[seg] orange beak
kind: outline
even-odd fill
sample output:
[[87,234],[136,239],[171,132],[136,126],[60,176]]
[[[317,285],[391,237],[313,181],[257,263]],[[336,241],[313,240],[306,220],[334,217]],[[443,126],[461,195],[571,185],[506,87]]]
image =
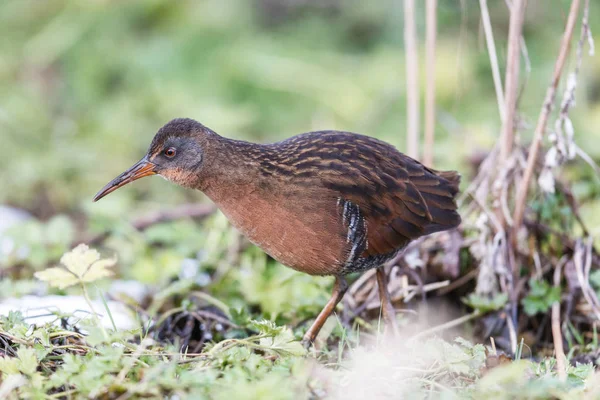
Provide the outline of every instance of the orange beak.
[[157,174],[155,164],[149,161],[145,157],[127,170],[111,181],[96,194],[93,200],[95,202],[99,200],[110,193],[127,184],[141,178]]

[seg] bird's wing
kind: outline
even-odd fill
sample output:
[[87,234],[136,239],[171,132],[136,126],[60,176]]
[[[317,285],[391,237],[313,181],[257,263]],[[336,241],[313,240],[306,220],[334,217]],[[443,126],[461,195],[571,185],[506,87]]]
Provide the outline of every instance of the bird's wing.
[[[320,213],[330,215],[332,221],[343,221],[344,225],[332,230],[342,237],[347,237],[350,219],[343,217],[343,206],[346,202],[357,207],[360,214],[358,221],[364,221],[367,240],[363,256],[382,255],[392,253],[403,247],[410,241],[424,235],[454,227],[460,223],[460,217],[456,211],[455,197],[458,192],[459,176],[456,172],[440,172],[427,168],[417,161],[399,152],[389,144],[370,137],[343,132],[330,131],[308,133],[288,140],[276,147],[279,167],[289,170],[284,176],[292,176],[295,186],[315,193],[303,197],[312,199],[320,205],[307,206],[307,212],[316,207],[320,209]],[[346,252],[351,252],[351,247],[347,246]]]
[[360,211],[361,217],[365,219],[367,241],[363,256],[372,256],[392,253],[406,246],[408,242],[421,236],[455,227],[460,223],[460,217],[457,212],[455,197],[458,192],[459,176],[456,172],[440,172],[426,168],[419,162],[394,150],[385,148],[383,153],[373,152],[368,158],[378,160],[363,167],[355,166],[352,172],[334,179],[324,178],[324,185],[330,188],[345,200],[357,206]]

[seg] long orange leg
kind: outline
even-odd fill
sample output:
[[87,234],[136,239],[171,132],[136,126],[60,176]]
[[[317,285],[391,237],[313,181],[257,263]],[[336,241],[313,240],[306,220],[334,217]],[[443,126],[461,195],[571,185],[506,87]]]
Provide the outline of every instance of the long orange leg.
[[302,341],[305,348],[310,347],[316,338],[323,325],[334,310],[336,306],[340,301],[342,299],[348,288],[348,284],[344,277],[336,276],[334,285],[332,295],[328,302],[319,314],[314,322],[305,334]]
[[395,315],[395,311],[392,304],[390,295],[388,291],[387,282],[387,277],[383,267],[379,267],[376,271],[377,280],[382,311],[384,321],[386,325],[386,330],[390,331],[394,336],[398,336],[399,330],[396,319]]

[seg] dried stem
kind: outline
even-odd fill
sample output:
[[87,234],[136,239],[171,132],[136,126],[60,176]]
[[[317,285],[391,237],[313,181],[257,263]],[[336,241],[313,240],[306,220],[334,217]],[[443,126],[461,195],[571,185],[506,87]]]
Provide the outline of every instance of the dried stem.
[[505,118],[503,124],[500,157],[500,161],[503,162],[507,160],[510,153],[511,153],[514,141],[514,123],[516,111],[516,106],[518,94],[519,71],[520,59],[520,47],[521,35],[526,5],[526,0],[515,0],[511,8],[511,12],[508,41],[507,61],[505,81]]
[[553,108],[553,104],[556,96],[557,87],[569,52],[572,37],[580,5],[580,0],[573,0],[571,5],[567,22],[561,43],[560,51],[556,61],[552,80],[547,92],[538,120],[534,133],[534,137],[529,149],[528,159],[523,178],[518,189],[516,199],[515,206],[513,231],[513,241],[516,237],[516,233],[522,224],[529,185],[533,175],[542,140],[549,116]]
[[435,100],[435,91],[436,87],[435,72],[436,41],[437,29],[437,0],[427,0],[426,5],[426,81],[425,104],[425,140],[423,154],[423,160],[426,165],[433,166],[435,123],[436,119]]
[[492,70],[492,74],[495,88],[499,112],[501,122],[505,122],[505,101],[497,55],[488,7],[487,6],[487,0],[480,0],[480,6],[485,37]]
[[593,256],[592,251],[593,237],[588,237],[585,244],[581,239],[576,242],[573,257],[577,279],[579,283],[584,298],[589,305],[597,320],[600,320],[600,301],[595,291],[591,286],[589,276],[591,269]]
[[[560,299],[552,305],[551,323],[553,340],[554,345],[558,376],[561,381],[565,382],[567,377],[566,370],[566,363],[565,365],[566,357],[564,352],[560,318]],[[558,265],[554,272],[554,287],[560,287],[561,273],[561,265]]]
[[96,324],[101,330],[103,334],[104,339],[108,340],[108,335],[99,317],[99,315],[95,310],[93,306],[93,304],[86,287],[85,283],[81,280],[80,284],[83,292],[84,298],[88,305],[92,314],[93,319]]
[[419,159],[419,103],[420,105],[419,94],[418,63],[417,42],[417,37],[415,19],[415,0],[404,0],[404,35],[406,59],[407,108],[407,154],[415,159]]

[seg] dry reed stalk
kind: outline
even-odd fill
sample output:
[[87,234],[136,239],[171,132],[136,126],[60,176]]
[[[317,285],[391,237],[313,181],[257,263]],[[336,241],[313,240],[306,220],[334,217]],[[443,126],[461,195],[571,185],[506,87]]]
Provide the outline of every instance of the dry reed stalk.
[[[560,300],[552,304],[551,317],[551,327],[554,346],[555,351],[556,365],[559,378],[561,381],[565,382],[567,378],[566,367],[566,361],[567,359],[564,352],[562,332],[560,320]],[[560,264],[555,270],[553,279],[554,286],[560,288],[561,274],[562,269]]]
[[500,77],[500,72],[495,44],[487,2],[487,0],[480,0],[480,4],[482,20],[487,47],[491,65],[492,73],[497,100],[500,118],[501,122],[504,123],[505,119],[505,102],[501,76]]
[[505,81],[505,117],[503,124],[500,153],[500,161],[505,162],[511,153],[514,141],[514,125],[518,92],[521,35],[526,5],[526,0],[515,0],[511,8],[510,24],[509,29],[506,72]]
[[580,6],[580,0],[572,0],[567,22],[561,43],[559,54],[556,61],[552,80],[547,92],[538,120],[534,133],[534,137],[529,149],[526,168],[522,179],[517,191],[513,221],[513,241],[516,237],[516,233],[522,224],[529,184],[533,175],[542,140],[549,116],[552,111],[557,89],[569,51],[574,28],[576,23],[578,13]]
[[435,97],[436,88],[435,71],[436,42],[437,30],[437,0],[427,0],[426,5],[426,81],[425,104],[425,140],[423,152],[423,160],[426,165],[433,166],[434,150],[434,142],[436,118]]
[[406,59],[407,108],[407,154],[415,159],[419,159],[419,88],[418,65],[417,36],[415,18],[415,0],[404,0],[404,36]]

